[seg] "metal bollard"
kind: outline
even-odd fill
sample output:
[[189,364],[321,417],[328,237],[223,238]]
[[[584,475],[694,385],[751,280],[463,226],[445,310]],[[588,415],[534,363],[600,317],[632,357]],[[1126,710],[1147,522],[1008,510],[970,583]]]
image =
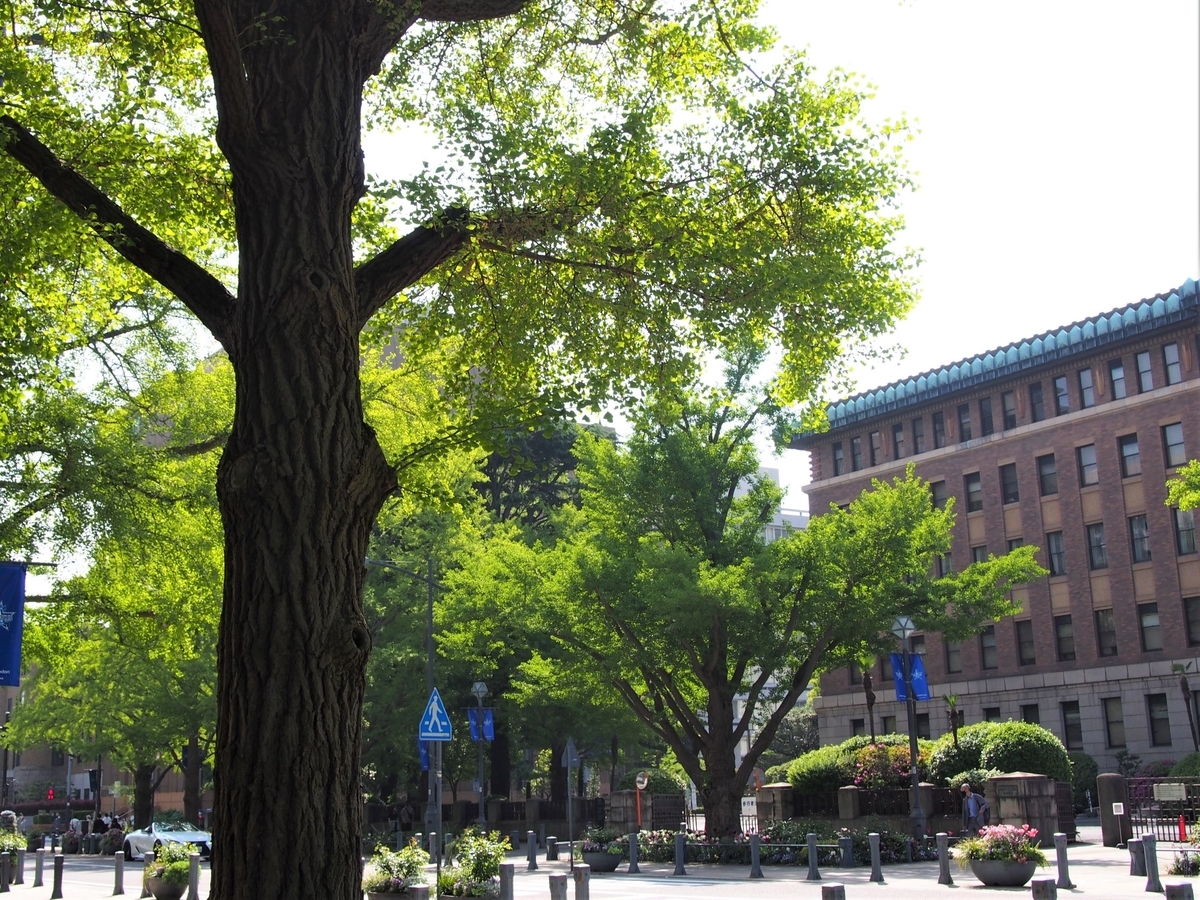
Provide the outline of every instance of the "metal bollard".
[[906,862],[911,864],[914,860],[914,843],[911,837],[905,839],[905,848]]
[[545,849],[546,843],[546,826],[544,822],[539,824],[538,835],[538,846]]
[[557,836],[548,836],[546,839],[546,861],[557,861],[558,857]]
[[750,836],[750,854],[751,864],[750,879],[757,879],[764,878],[760,863],[761,859],[760,848],[760,837],[757,833]]
[[515,865],[511,863],[502,863],[500,866],[499,878],[500,876],[500,889],[499,900],[513,900],[514,894],[514,883]]
[[884,881],[881,868],[881,835],[873,832],[868,835],[869,839],[871,858],[871,872],[870,881],[881,883]]
[[516,851],[520,849],[520,832],[514,829],[510,834],[510,842],[512,850]]
[[590,900],[590,866],[586,864],[581,864],[574,867],[573,871],[573,875],[575,883],[575,900]]
[[1174,883],[1165,885],[1165,892],[1166,900],[1194,900],[1194,893],[1192,883]]
[[638,837],[639,833],[634,831],[629,834],[629,847],[630,859],[628,868],[628,872],[632,874],[639,874],[640,870],[638,862],[639,850]]
[[535,871],[538,869],[537,858],[537,845],[535,832],[531,830],[527,832],[527,842],[528,846],[527,859],[528,860],[527,871]]
[[1031,883],[1032,895],[1033,900],[1057,900],[1057,887],[1053,879],[1047,877],[1043,878],[1034,878]]
[[115,863],[114,872],[114,885],[113,896],[124,895],[124,855],[122,851],[118,850],[114,856]]
[[150,872],[153,868],[155,856],[153,852],[147,851],[144,855],[144,868],[142,881],[143,887],[139,900],[151,896],[150,892],[147,886],[147,880]]
[[15,884],[24,884],[24,877],[26,850],[24,847],[17,850]]
[[1057,859],[1057,877],[1056,888],[1071,889],[1076,886],[1070,881],[1067,850],[1067,837],[1066,833],[1056,832],[1054,837]]
[[687,874],[685,869],[686,847],[686,836],[681,830],[675,833],[675,870],[673,874],[677,876],[684,876]]
[[838,841],[840,853],[839,867],[849,868],[854,866],[853,853],[853,840],[849,837],[841,837]]
[[808,870],[807,881],[820,881],[821,877],[819,873],[818,864],[818,853],[817,846],[818,836],[814,833],[807,833]]
[[845,886],[840,883],[828,883],[821,886],[821,900],[846,900]]
[[11,869],[10,854],[8,851],[0,852],[0,892],[10,892],[10,873]]
[[199,853],[189,854],[189,892],[187,900],[201,900],[199,884],[200,876],[200,857]]
[[1132,838],[1126,843],[1130,854],[1130,876],[1136,876],[1143,877],[1147,875],[1146,868],[1145,849],[1141,838]]
[[64,858],[61,853],[54,856],[54,868],[53,883],[50,900],[61,900],[62,896],[62,887]]
[[408,889],[412,896],[412,900],[429,900],[430,892],[429,886],[427,885],[411,885]]
[[43,887],[43,876],[45,852],[44,848],[38,848],[35,852],[35,872],[34,881],[31,887]]
[[549,876],[550,896],[550,900],[567,900],[566,896],[567,890],[567,874],[552,874]]
[[1156,850],[1156,838],[1152,835],[1144,835],[1142,839],[1147,877],[1146,892],[1164,893],[1164,889],[1160,880]]
[[939,864],[939,874],[938,883],[945,885],[954,885],[950,872],[949,835],[944,832],[939,832],[936,836]]

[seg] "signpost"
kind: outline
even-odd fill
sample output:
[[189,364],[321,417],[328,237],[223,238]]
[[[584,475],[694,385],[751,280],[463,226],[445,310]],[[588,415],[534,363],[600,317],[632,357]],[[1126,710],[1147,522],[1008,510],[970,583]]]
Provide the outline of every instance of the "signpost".
[[637,822],[639,833],[642,828],[642,793],[648,785],[649,779],[649,773],[642,771],[637,774],[635,781],[635,785],[637,790]]
[[561,758],[561,765],[567,769],[567,802],[568,824],[568,836],[570,859],[570,868],[573,872],[574,855],[573,850],[573,816],[571,772],[572,768],[576,768],[581,764],[577,749],[572,738],[568,738],[567,744]]
[[435,809],[434,830],[431,840],[431,847],[434,851],[437,873],[440,877],[441,860],[442,818],[442,744],[452,739],[452,728],[449,717],[438,690],[434,687],[420,722],[418,740],[434,742],[435,750],[433,763],[432,800]]

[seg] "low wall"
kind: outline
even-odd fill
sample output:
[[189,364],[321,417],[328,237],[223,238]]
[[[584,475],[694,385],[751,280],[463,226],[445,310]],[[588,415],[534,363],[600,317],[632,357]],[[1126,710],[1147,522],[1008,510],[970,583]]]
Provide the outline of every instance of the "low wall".
[[[759,826],[760,831],[771,823],[797,818],[828,821],[840,828],[860,829],[868,820],[886,822],[897,831],[907,833],[911,828],[909,791],[903,789],[872,791],[849,786],[839,789],[835,798],[822,797],[816,802],[798,793],[790,784],[780,783],[763,786],[756,791]],[[930,835],[941,831],[954,832],[961,829],[960,808],[952,791],[923,782],[919,787],[922,809],[926,817],[926,830]]]

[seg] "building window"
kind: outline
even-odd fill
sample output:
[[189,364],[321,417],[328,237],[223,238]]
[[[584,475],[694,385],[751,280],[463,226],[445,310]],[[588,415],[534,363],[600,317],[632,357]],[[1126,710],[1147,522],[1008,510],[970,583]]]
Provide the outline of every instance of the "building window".
[[1151,561],[1151,553],[1148,530],[1147,516],[1144,514],[1130,517],[1128,521],[1131,544],[1132,560],[1136,563]]
[[1107,748],[1121,748],[1126,746],[1125,731],[1123,717],[1122,703],[1119,697],[1102,698],[1106,728]]
[[1187,460],[1184,444],[1182,423],[1173,423],[1163,427],[1162,431],[1163,435],[1164,458],[1167,469],[1183,465]]
[[865,719],[861,718],[850,720],[850,728],[852,736],[866,736],[866,726]]
[[1062,415],[1069,412],[1069,398],[1067,376],[1060,376],[1053,379],[1053,384],[1055,396],[1055,409],[1056,415]]
[[1183,555],[1197,553],[1196,530],[1193,511],[1174,508],[1173,515],[1176,539],[1177,555]]
[[862,669],[858,662],[852,662],[848,668],[849,674],[849,681],[851,686],[860,686],[862,681]]
[[938,577],[947,577],[954,573],[951,553],[947,553],[936,556],[936,569]]
[[904,456],[904,428],[903,423],[897,423],[892,426],[892,447],[894,459],[902,459]]
[[982,713],[984,721],[991,722],[997,722],[1001,721],[1001,712],[1000,707],[995,706],[993,707],[983,707]]
[[1083,750],[1082,728],[1079,705],[1078,701],[1061,702],[1060,706],[1063,722],[1063,742],[1067,750]]
[[1108,567],[1106,547],[1106,537],[1103,523],[1094,523],[1085,526],[1089,557],[1089,568],[1093,570],[1104,569]]
[[988,557],[988,551],[986,545],[971,546],[971,555],[973,563],[986,562]]
[[1019,503],[1019,493],[1016,466],[1015,462],[1000,467],[1000,476],[1002,500],[1003,504]]
[[1077,448],[1077,459],[1079,471],[1080,485],[1084,487],[1098,483],[1098,469],[1094,444],[1089,444]]
[[877,466],[881,460],[882,454],[882,439],[879,431],[874,431],[869,433],[869,462],[870,466]]
[[1147,702],[1151,742],[1151,746],[1170,746],[1172,742],[1171,737],[1167,695],[1165,693],[1148,695]]
[[[946,640],[944,643],[946,662],[946,672],[952,674],[961,672],[961,642],[954,640]],[[1195,598],[1198,612],[1200,616],[1200,598]]]
[[1189,646],[1200,645],[1200,597],[1189,597],[1183,599],[1187,637]]
[[1151,368],[1151,355],[1148,351],[1144,351],[1137,354],[1135,358],[1138,376],[1138,387],[1139,393],[1143,393],[1153,390],[1153,378]]
[[1074,661],[1076,657],[1072,618],[1070,614],[1054,616],[1054,620],[1056,648],[1056,654],[1058,661]]
[[1020,665],[1032,665],[1036,663],[1034,639],[1033,624],[1031,620],[1020,620],[1015,623],[1018,654],[1018,661]]
[[909,640],[910,648],[910,654],[922,656],[925,654],[926,646],[925,635],[918,634],[911,636]]
[[853,471],[859,471],[862,467],[862,446],[861,437],[856,436],[851,438],[850,444],[851,452],[851,467]]
[[53,747],[51,749],[51,766],[61,766],[65,764],[65,755],[63,750],[59,748]]
[[1113,400],[1117,400],[1125,398],[1127,394],[1126,389],[1123,363],[1120,359],[1109,361],[1109,374]]
[[1030,398],[1031,421],[1036,422],[1043,420],[1045,417],[1045,411],[1043,395],[1043,390],[1041,382],[1035,382],[1029,386]]
[[844,456],[841,442],[834,442],[832,446],[833,475],[838,476],[844,474]]
[[967,512],[977,512],[983,510],[983,504],[981,480],[980,473],[976,472],[964,476],[964,485],[967,501]]
[[945,447],[946,443],[945,423],[943,412],[939,411],[932,414],[933,437],[933,441],[935,449]]
[[896,716],[893,715],[889,716],[886,715],[881,717],[881,733],[886,734],[892,734],[896,733]]
[[916,454],[922,453],[926,451],[925,438],[922,418],[912,420],[912,430],[914,450]]
[[972,439],[972,431],[969,404],[962,404],[957,407],[957,417],[959,432],[959,441],[964,442]]
[[1095,402],[1094,388],[1092,370],[1090,369],[1079,370],[1078,377],[1082,408],[1089,408],[1093,406]]
[[1163,649],[1158,608],[1156,602],[1138,604],[1138,612],[1142,646],[1143,652],[1155,652]]
[[1181,367],[1179,349],[1177,343],[1170,343],[1163,347],[1164,366],[1166,381],[1167,385],[1173,385],[1181,381]]
[[1095,611],[1095,617],[1098,652],[1101,657],[1116,656],[1118,651],[1116,627],[1112,608]]
[[1141,475],[1140,456],[1137,433],[1119,437],[1118,441],[1121,460],[1122,477],[1128,477]]
[[929,713],[917,713],[914,721],[915,731],[918,738],[929,739],[931,736]]
[[1038,704],[1024,704],[1020,706],[1021,714],[1021,720],[1027,723],[1036,725],[1040,724],[1040,713]]
[[930,487],[932,499],[932,505],[938,509],[944,509],[948,499],[948,492],[945,481],[931,482]]
[[1015,395],[1014,391],[1008,391],[1001,394],[1003,419],[1003,426],[1006,430],[1017,428],[1017,413]]
[[1016,549],[1023,546],[1023,537],[1018,536],[1018,537],[1007,539],[1007,552],[1011,553]]
[[1061,531],[1047,533],[1046,537],[1048,553],[1049,572],[1051,576],[1061,576],[1066,574],[1065,555],[1065,543]]
[[994,625],[989,625],[980,635],[980,645],[981,665],[983,669],[997,669],[996,633]]
[[992,412],[991,398],[983,398],[979,400],[979,406],[980,426],[981,436],[986,436],[991,435],[994,431],[994,426]]
[[880,673],[881,679],[883,684],[892,683],[895,675],[892,664],[891,653],[886,653],[881,656],[880,665]]
[[1058,494],[1056,462],[1054,454],[1048,454],[1036,458],[1039,477],[1039,487],[1041,496]]

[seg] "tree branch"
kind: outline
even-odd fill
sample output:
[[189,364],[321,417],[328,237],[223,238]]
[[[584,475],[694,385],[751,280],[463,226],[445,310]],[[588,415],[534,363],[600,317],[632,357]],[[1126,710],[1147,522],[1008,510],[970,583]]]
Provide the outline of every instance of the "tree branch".
[[234,298],[219,280],[184,254],[171,247],[138,223],[90,181],[63,164],[52,151],[22,125],[8,115],[0,115],[0,141],[4,141],[4,150],[38,180],[52,194],[92,227],[95,232],[127,260],[152,277],[181,300],[222,345],[228,347]]
[[529,0],[426,0],[421,5],[420,18],[427,21],[450,22],[472,22],[505,17],[521,11],[527,4]]
[[369,260],[355,267],[355,284],[358,297],[359,327],[363,327],[373,314],[390,299],[456,253],[466,242],[469,235],[468,222],[469,214],[465,208],[454,207],[447,210],[439,223],[415,229]]

